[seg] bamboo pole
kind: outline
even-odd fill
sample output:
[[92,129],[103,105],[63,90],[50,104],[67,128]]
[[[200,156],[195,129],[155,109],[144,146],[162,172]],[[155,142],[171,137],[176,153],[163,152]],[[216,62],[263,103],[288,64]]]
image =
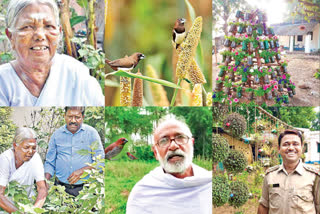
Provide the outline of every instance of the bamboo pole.
[[96,49],[97,49],[96,34],[95,17],[94,8],[95,0],[89,0],[88,4],[89,8],[89,12],[88,29],[88,35],[87,33],[88,38],[87,38],[90,45],[91,45]]

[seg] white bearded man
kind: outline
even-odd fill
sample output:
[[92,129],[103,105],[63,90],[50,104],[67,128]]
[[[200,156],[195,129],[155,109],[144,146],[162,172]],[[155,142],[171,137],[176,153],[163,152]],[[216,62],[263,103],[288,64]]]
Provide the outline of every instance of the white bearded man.
[[212,213],[212,172],[206,170],[192,163],[193,153],[194,139],[188,126],[183,122],[174,118],[164,118],[155,129],[153,134],[154,142],[152,149],[156,159],[160,162],[160,166],[151,171],[145,176],[135,185],[130,194],[128,200],[126,214],[142,214],[146,213],[159,214],[167,214],[171,213],[180,214],[193,213],[203,214]]

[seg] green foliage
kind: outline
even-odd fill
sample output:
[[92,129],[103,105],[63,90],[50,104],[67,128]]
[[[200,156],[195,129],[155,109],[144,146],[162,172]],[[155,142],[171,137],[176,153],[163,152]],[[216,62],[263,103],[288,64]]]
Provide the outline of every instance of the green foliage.
[[229,111],[229,106],[224,104],[218,103],[214,103],[212,108],[213,116],[213,122],[217,123],[223,121]]
[[[34,208],[33,205],[35,201],[35,197],[31,200],[28,199],[27,194],[24,187],[16,182],[11,182],[6,190],[6,195],[14,201],[16,206],[18,209],[17,213],[78,213],[84,214],[89,213],[105,213],[105,199],[104,195],[105,191],[104,184],[104,174],[105,170],[104,167],[97,166],[105,161],[98,156],[96,162],[86,165],[94,167],[93,169],[89,170],[85,170],[84,174],[80,177],[85,181],[85,184],[79,195],[75,197],[65,192],[65,187],[59,185],[55,186],[52,181],[47,181],[50,187],[46,200],[42,208]],[[89,175],[85,180],[84,178]]]
[[213,153],[212,157],[213,159],[213,163],[216,163],[224,161],[228,156],[229,152],[229,145],[227,139],[222,136],[218,134],[213,134],[212,137],[212,147]]
[[249,197],[249,190],[247,185],[243,182],[237,181],[235,181],[231,183],[230,187],[232,196],[229,199],[229,204],[234,207],[237,208],[243,205],[248,201]]
[[137,155],[134,154],[136,158],[137,157],[140,160],[146,160],[144,161],[154,160],[155,158],[153,152],[151,148],[151,146],[147,145],[142,145],[135,147],[135,150]]
[[98,131],[101,141],[104,142],[105,127],[104,120],[104,108],[102,107],[87,107],[85,112],[84,123],[89,125],[93,127]]
[[228,180],[225,175],[214,175],[212,181],[212,202],[214,207],[218,207],[223,205],[228,202],[228,200],[230,196],[230,191],[231,193],[229,182],[228,184]]
[[320,79],[320,69],[317,69],[316,74],[315,72],[314,76],[316,79]]
[[246,129],[246,125],[247,125],[246,121],[244,117],[238,113],[230,113],[223,122],[223,124],[224,130],[228,131],[232,136],[238,138],[242,136],[245,133]]
[[319,131],[320,129],[320,112],[318,112],[316,113],[316,117],[312,122],[312,128],[311,126],[312,130],[317,131]]
[[12,143],[15,132],[16,126],[10,118],[12,114],[13,109],[8,107],[0,107],[0,122],[1,120],[0,127],[0,153],[1,153],[6,150],[12,146]]
[[245,156],[241,151],[235,150],[230,150],[228,157],[223,161],[223,164],[226,169],[229,172],[227,173],[232,173],[236,174],[237,173],[241,173],[246,168],[247,164],[247,160]]
[[139,75],[133,73],[120,70],[119,71],[111,72],[113,73],[109,73],[105,76],[111,75],[120,76],[122,77],[137,78],[141,79],[155,83],[160,84],[167,87],[171,87],[173,88],[180,89],[182,88],[178,85],[168,81],[159,79],[152,78],[147,76]]

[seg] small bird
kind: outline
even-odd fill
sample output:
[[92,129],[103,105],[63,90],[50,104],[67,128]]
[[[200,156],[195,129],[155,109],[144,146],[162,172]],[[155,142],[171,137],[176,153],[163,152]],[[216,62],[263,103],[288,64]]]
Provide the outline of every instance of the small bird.
[[172,42],[173,46],[177,49],[179,46],[184,40],[186,36],[186,33],[184,23],[187,21],[183,18],[181,18],[176,20],[172,33]]
[[126,153],[128,157],[132,160],[139,159],[137,158],[129,152]]
[[126,138],[121,138],[119,139],[115,142],[109,145],[105,150],[105,155],[106,159],[111,160],[111,158],[112,158],[118,155],[122,150],[124,146],[128,141]]
[[130,71],[134,68],[136,67],[140,60],[145,58],[145,55],[141,53],[137,52],[130,56],[126,56],[123,58],[122,58],[115,60],[112,61],[108,59],[105,59],[105,62],[115,71],[121,70],[126,71]]

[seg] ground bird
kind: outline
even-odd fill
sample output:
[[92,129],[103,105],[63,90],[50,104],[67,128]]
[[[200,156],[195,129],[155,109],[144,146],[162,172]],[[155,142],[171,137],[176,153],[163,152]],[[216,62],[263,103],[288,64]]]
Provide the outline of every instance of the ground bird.
[[184,24],[186,20],[183,18],[181,18],[176,20],[172,33],[172,42],[175,49],[176,47],[176,50],[179,46],[184,40],[186,36],[186,33]]
[[126,153],[128,157],[132,160],[139,159],[137,158],[129,152]]
[[137,52],[130,56],[126,56],[123,58],[111,61],[107,59],[105,59],[106,64],[107,64],[115,71],[121,70],[126,71],[130,71],[134,68],[136,67],[140,60],[145,58],[145,55],[141,53]]
[[124,146],[128,141],[126,138],[121,138],[119,139],[115,142],[109,145],[105,150],[105,155],[106,159],[111,160],[111,158],[112,158],[118,155],[122,150]]

